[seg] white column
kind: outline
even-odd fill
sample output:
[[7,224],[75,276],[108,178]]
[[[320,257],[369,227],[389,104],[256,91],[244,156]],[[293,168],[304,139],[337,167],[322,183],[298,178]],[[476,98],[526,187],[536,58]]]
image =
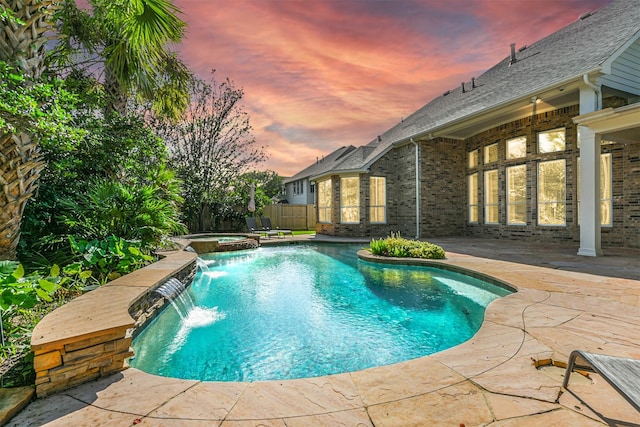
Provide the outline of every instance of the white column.
[[601,247],[601,238],[600,171],[601,137],[588,127],[579,125],[580,154],[580,247],[577,255],[590,256],[599,256],[603,254]]

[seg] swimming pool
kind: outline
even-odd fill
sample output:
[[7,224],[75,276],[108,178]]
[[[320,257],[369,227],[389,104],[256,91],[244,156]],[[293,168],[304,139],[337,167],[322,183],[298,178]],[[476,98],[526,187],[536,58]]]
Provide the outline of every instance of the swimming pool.
[[264,247],[257,250],[203,255],[196,277],[187,291],[194,303],[181,317],[175,309],[166,309],[133,340],[134,356],[129,365],[150,373],[177,378],[217,381],[254,381],[311,377],[353,371],[417,358],[454,346],[471,338],[482,323],[485,307],[493,300],[510,292],[502,288],[462,274],[434,268],[369,263],[358,259],[356,254],[362,245],[318,244]]

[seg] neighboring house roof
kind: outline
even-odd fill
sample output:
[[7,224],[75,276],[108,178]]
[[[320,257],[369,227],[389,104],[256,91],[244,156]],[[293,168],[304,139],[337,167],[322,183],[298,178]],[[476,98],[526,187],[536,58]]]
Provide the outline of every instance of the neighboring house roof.
[[284,180],[285,184],[325,173],[327,171],[335,169],[344,159],[345,156],[357,148],[350,144],[349,146],[344,146],[339,148],[327,156],[317,160],[315,163],[291,177]]
[[470,81],[465,84],[465,93],[460,86],[436,98],[365,146],[356,149],[333,168],[315,171],[312,176],[320,176],[332,172],[364,170],[396,144],[407,141],[411,138],[426,135],[444,127],[479,115],[520,99],[524,99],[550,88],[555,88],[601,69],[606,62],[620,53],[620,49],[640,36],[640,8],[637,0],[618,0],[599,10],[580,16],[576,21],[531,45],[516,52],[516,61],[512,63],[510,55],[475,79],[475,88]]

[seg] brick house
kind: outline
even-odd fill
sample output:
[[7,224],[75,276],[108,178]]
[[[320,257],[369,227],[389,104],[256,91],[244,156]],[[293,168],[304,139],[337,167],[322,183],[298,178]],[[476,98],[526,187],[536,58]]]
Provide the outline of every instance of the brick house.
[[324,174],[331,170],[348,154],[356,148],[351,145],[341,147],[328,155],[316,160],[316,162],[291,177],[284,180],[285,192],[288,203],[295,204],[315,204],[315,187],[313,182],[310,177]]
[[462,235],[555,242],[580,242],[579,255],[600,256],[602,245],[640,248],[640,8],[636,0],[619,0],[599,10],[581,15],[576,21],[532,45],[518,48],[511,44],[510,54],[489,70],[438,97],[366,145],[342,151],[327,164],[313,164],[287,182],[303,179],[314,185],[318,233],[339,236],[384,236],[396,230],[406,237],[458,236]]

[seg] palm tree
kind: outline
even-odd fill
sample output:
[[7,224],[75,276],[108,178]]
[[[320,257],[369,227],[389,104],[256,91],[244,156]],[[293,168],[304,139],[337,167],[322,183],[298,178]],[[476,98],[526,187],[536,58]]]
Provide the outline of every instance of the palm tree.
[[[22,216],[26,202],[33,194],[36,188],[37,180],[44,166],[38,145],[27,133],[0,131],[0,260],[15,259],[16,249],[19,239]],[[38,79],[45,69],[46,45],[49,33],[53,28],[52,16],[59,1],[49,0],[0,0],[0,60],[19,68],[26,77],[32,80]]]
[[73,1],[68,1],[63,12],[62,32],[68,35],[67,52],[79,51],[84,58],[93,54],[93,61],[86,61],[87,69],[104,73],[102,78],[107,99],[106,114],[113,112],[125,114],[129,99],[134,96],[140,101],[152,101],[155,112],[171,117],[176,117],[185,110],[189,101],[189,86],[191,75],[184,64],[168,48],[169,43],[178,43],[184,35],[185,23],[178,18],[179,10],[170,0],[88,0],[93,9],[89,12],[79,10]]
[[[61,34],[68,36],[60,45],[68,47],[73,39],[85,47],[85,51],[102,56],[106,93],[111,94],[106,110],[124,113],[128,96],[135,95],[141,99],[154,101],[154,110],[167,116],[176,116],[189,105],[188,84],[190,76],[185,66],[166,47],[168,43],[181,41],[185,25],[176,15],[179,11],[170,0],[89,0],[94,12],[93,16],[79,10],[73,0],[0,0],[0,60],[16,66],[30,79],[37,79],[45,72],[47,55],[46,47],[54,27],[54,19],[58,18],[62,21]],[[0,260],[15,258],[25,204],[35,191],[40,173],[44,167],[37,142],[27,133],[0,132]]]

